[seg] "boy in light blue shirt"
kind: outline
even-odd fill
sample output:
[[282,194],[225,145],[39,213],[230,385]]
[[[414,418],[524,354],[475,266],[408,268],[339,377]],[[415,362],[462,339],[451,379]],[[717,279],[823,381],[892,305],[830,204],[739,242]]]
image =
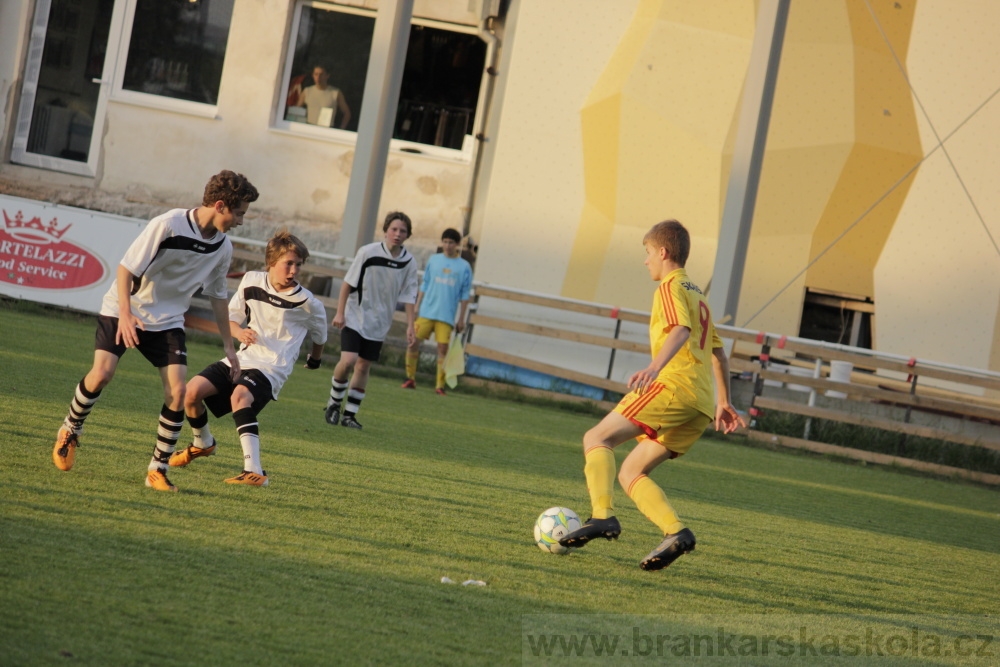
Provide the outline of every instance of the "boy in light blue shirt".
[[420,344],[434,333],[438,350],[437,363],[436,394],[445,395],[445,378],[444,361],[448,351],[452,331],[463,332],[472,286],[472,269],[468,262],[460,256],[461,235],[456,229],[448,228],[442,233],[441,242],[443,252],[434,255],[428,260],[417,300],[418,318],[415,325],[416,339],[407,349],[405,362],[407,378],[402,387],[408,389],[416,389],[415,380]]

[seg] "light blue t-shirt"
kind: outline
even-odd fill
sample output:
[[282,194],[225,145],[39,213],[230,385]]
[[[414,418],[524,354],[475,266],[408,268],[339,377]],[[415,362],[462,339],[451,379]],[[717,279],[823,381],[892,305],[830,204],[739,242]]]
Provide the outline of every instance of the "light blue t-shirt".
[[460,302],[470,298],[472,285],[472,269],[468,262],[460,257],[449,258],[442,252],[430,257],[424,272],[423,280],[420,290],[424,293],[418,316],[424,318],[444,322],[454,326],[457,308]]

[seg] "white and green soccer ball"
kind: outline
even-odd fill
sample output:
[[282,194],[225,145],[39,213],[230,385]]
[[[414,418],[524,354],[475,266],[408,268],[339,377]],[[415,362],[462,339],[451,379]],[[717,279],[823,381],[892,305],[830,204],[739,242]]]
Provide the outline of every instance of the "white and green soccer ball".
[[557,541],[567,534],[580,528],[582,523],[578,515],[571,509],[556,506],[548,509],[541,513],[535,523],[534,530],[534,536],[537,546],[545,552],[556,554],[566,554],[569,549],[560,545]]

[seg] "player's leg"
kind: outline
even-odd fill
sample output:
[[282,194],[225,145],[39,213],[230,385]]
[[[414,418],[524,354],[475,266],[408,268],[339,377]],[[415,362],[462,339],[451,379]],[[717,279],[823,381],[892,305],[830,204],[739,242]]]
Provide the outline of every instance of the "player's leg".
[[193,440],[190,445],[170,457],[169,463],[170,467],[184,467],[197,458],[213,455],[216,451],[216,443],[209,426],[208,410],[205,404],[205,400],[219,399],[230,394],[233,388],[230,376],[230,367],[221,361],[211,365],[187,383],[184,401],[185,414],[192,429]]
[[348,382],[352,368],[356,365],[359,356],[361,341],[360,335],[352,329],[346,327],[341,330],[341,353],[340,358],[334,369],[331,380],[331,390],[325,410],[325,420],[332,425],[336,425],[340,422],[342,403],[348,389]]
[[616,539],[622,530],[613,510],[613,488],[615,477],[615,461],[613,449],[619,445],[642,434],[643,428],[614,410],[585,434],[583,442],[585,461],[584,471],[592,506],[592,515],[581,528],[568,534],[559,540],[562,546],[579,547],[596,538]]
[[117,318],[99,316],[96,329],[94,361],[91,369],[76,387],[69,411],[58,431],[53,450],[53,462],[59,470],[68,471],[74,466],[75,455],[83,429],[85,420],[89,416],[103,389],[113,379],[120,357],[126,350],[125,345],[115,344],[115,334],[117,330]]
[[178,328],[165,331],[152,332],[138,331],[140,342],[138,349],[159,371],[164,393],[164,401],[160,412],[156,443],[147,469],[146,486],[159,491],[178,491],[165,475],[184,421],[184,403],[186,388],[187,355],[185,333],[183,329]]
[[437,344],[436,388],[436,394],[445,395],[445,382],[446,378],[445,367],[445,361],[449,346],[452,329],[453,327],[444,322],[435,322],[435,336]]
[[242,484],[254,486],[267,486],[269,481],[266,473],[261,466],[258,416],[263,407],[273,398],[271,384],[261,372],[253,368],[243,372],[232,393],[231,404],[234,420],[244,457],[242,473],[225,481],[231,484]]
[[619,481],[639,510],[659,528],[665,538],[640,564],[644,570],[657,570],[666,567],[680,556],[695,549],[695,535],[681,522],[662,489],[647,475],[662,462],[683,455],[702,434],[710,419],[703,415],[697,414],[685,423],[670,427],[656,439],[645,438],[635,447],[623,463],[619,476]]
[[164,400],[159,417],[156,442],[147,470],[146,486],[159,491],[176,491],[177,489],[167,478],[166,473],[184,422],[184,398],[186,391],[186,366],[179,364],[172,364],[159,369],[164,391]]
[[356,417],[365,396],[366,388],[369,377],[371,365],[379,360],[382,346],[382,342],[360,338],[359,357],[355,365],[344,407],[344,413],[340,425],[350,428],[361,429],[362,425],[357,421]]
[[359,429],[363,428],[356,418],[366,394],[366,388],[370,373],[372,361],[359,356],[355,366],[344,406],[344,411],[341,425],[346,427]]
[[415,325],[415,332],[416,338],[413,344],[408,346],[406,352],[405,361],[406,381],[402,384],[402,388],[411,389],[416,389],[415,379],[418,365],[421,344],[430,336],[433,326],[433,321],[426,318],[417,318]]

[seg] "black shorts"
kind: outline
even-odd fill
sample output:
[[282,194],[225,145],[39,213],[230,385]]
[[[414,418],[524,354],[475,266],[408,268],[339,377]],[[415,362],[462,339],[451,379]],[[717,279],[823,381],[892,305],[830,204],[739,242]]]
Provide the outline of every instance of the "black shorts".
[[378,361],[380,357],[380,352],[383,344],[382,341],[374,341],[363,338],[358,332],[345,326],[341,331],[341,351],[356,353],[363,359],[374,362]]
[[231,367],[223,362],[219,361],[207,367],[197,375],[206,378],[219,392],[204,399],[206,405],[217,419],[232,412],[231,398],[236,386],[244,386],[250,391],[254,399],[251,407],[257,415],[273,398],[271,384],[264,374],[255,369],[241,370],[239,381],[234,384],[231,379]]
[[[139,340],[138,350],[154,367],[161,368],[171,365],[187,366],[186,335],[183,328],[177,328],[160,331],[146,331],[137,328],[136,332]],[[95,349],[106,351],[120,358],[128,348],[123,344],[115,343],[119,322],[118,318],[99,315],[95,337]]]

